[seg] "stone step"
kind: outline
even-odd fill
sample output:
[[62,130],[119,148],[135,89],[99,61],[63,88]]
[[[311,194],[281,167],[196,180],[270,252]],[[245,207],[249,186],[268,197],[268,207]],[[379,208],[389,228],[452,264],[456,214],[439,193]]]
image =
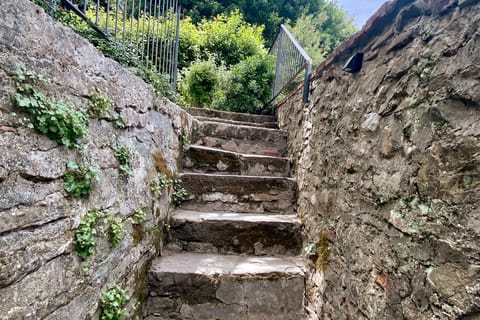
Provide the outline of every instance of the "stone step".
[[232,254],[236,253],[262,255],[300,255],[302,248],[301,221],[294,215],[274,215],[222,212],[203,212],[180,210],[174,213],[170,222],[172,242],[183,250],[197,252],[209,252],[227,254]]
[[205,121],[198,123],[198,127],[194,130],[192,140],[193,144],[200,145],[246,154],[252,154],[269,156],[284,157],[286,154],[287,141],[286,132],[280,130],[247,126],[235,125],[217,122]]
[[290,178],[278,177],[267,177],[211,174],[189,173],[181,173],[180,177],[183,187],[187,190],[188,194],[185,201],[181,204],[181,208],[187,210],[195,210],[204,212],[215,211],[258,213],[294,214],[294,202],[296,191],[296,184],[294,180]]
[[235,125],[239,125],[257,127],[262,127],[267,128],[278,129],[278,123],[276,122],[247,122],[231,120],[228,119],[214,118],[199,116],[195,116],[195,120],[196,119],[200,121],[214,122],[218,122]]
[[295,258],[263,257],[207,254],[184,253],[157,258],[153,263],[148,275],[148,293],[143,310],[145,320],[169,320],[173,319],[194,320],[232,320],[263,320],[268,319],[299,320],[304,319],[303,303],[305,284],[305,268],[302,260]]
[[184,153],[182,163],[184,172],[212,173],[238,175],[261,176],[268,176],[285,177],[290,175],[290,161],[286,158],[275,157],[255,155],[245,155],[234,152],[201,146],[193,145]]
[[211,118],[215,118],[219,119],[223,121],[227,120],[248,123],[263,123],[276,122],[275,116],[267,115],[257,115],[242,113],[236,113],[210,109],[200,108],[189,108],[185,107],[184,109],[193,116],[198,117]]

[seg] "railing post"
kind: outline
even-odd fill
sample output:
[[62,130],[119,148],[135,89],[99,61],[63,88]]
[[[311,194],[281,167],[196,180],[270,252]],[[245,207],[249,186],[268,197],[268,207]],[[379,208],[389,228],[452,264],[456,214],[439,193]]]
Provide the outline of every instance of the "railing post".
[[304,85],[303,98],[303,102],[308,104],[309,98],[310,82],[312,70],[312,61],[308,61],[307,64],[305,74]]
[[[304,103],[308,102],[310,87],[310,82],[312,70],[312,59],[299,44],[295,38],[284,25],[280,25],[280,31],[274,44],[268,53],[275,55],[276,54],[275,76],[274,80],[272,98],[267,105],[273,102],[276,97],[285,89],[293,83],[304,68],[305,72],[303,99]],[[275,107],[273,104],[272,109],[272,115],[275,115]]]
[[176,92],[177,78],[178,61],[179,45],[179,32],[180,28],[181,8],[181,3],[180,1],[176,1],[177,6],[176,19],[175,43],[174,59],[173,76],[173,84],[172,82],[173,91]]
[[283,33],[281,28],[277,41],[278,45],[276,58],[275,75],[273,88],[272,95],[272,106],[271,113],[273,117],[275,114],[275,106],[273,102],[276,96],[277,90],[277,86],[279,81],[280,73],[278,71],[281,65],[282,59],[282,53]]

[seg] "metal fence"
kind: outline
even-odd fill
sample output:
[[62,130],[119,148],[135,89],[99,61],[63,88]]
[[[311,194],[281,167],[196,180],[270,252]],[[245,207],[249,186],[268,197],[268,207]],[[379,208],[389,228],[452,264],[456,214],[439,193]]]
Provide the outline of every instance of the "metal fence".
[[56,11],[59,5],[77,14],[103,37],[115,43],[156,71],[169,77],[169,81],[174,92],[176,88],[179,35],[179,27],[181,7],[180,0],[33,0],[39,3],[51,14]]
[[312,71],[312,59],[298,43],[295,38],[284,25],[280,25],[280,31],[269,53],[276,56],[275,79],[273,87],[272,101],[284,90],[305,70],[304,84],[303,101],[308,102],[310,82],[310,79]]

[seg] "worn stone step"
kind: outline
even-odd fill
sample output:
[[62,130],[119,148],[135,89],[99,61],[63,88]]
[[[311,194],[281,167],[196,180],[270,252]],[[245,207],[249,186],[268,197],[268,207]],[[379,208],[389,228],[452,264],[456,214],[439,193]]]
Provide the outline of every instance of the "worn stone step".
[[200,108],[189,108],[185,107],[184,109],[190,114],[196,117],[212,118],[216,118],[224,121],[227,120],[240,122],[251,123],[263,123],[276,122],[275,116],[267,115],[257,115],[242,113],[236,113],[210,109]]
[[275,157],[255,155],[245,155],[234,152],[201,146],[192,145],[184,154],[182,162],[184,172],[211,173],[238,175],[263,176],[270,176],[285,177],[290,175],[290,161],[286,158]]
[[305,268],[302,260],[295,258],[263,257],[184,253],[180,253],[165,257],[157,258],[153,263],[148,275],[148,293],[143,310],[145,320],[173,319],[194,320],[210,320],[214,319],[223,320],[263,320],[267,319],[298,320],[304,319],[304,310]]
[[217,122],[205,121],[203,122],[198,122],[198,127],[194,130],[192,140],[193,144],[206,146],[246,154],[251,154],[271,156],[284,157],[286,154],[287,141],[286,132],[274,129],[235,125]]
[[187,190],[188,194],[187,198],[181,205],[182,209],[191,210],[196,210],[205,212],[214,211],[226,211],[256,213],[294,214],[294,202],[296,191],[296,184],[294,180],[290,178],[280,177],[267,177],[211,174],[189,173],[182,173],[180,176],[183,187]]
[[273,215],[224,212],[204,212],[180,210],[174,213],[170,222],[172,242],[184,250],[196,252],[210,252],[226,254],[233,254],[237,253],[261,255],[297,255],[301,253],[302,246],[301,227],[301,221],[294,215]]
[[218,122],[235,125],[239,125],[257,127],[262,127],[267,128],[278,129],[278,123],[276,122],[251,122],[237,121],[228,119],[214,118],[199,116],[195,116],[195,119],[201,121]]

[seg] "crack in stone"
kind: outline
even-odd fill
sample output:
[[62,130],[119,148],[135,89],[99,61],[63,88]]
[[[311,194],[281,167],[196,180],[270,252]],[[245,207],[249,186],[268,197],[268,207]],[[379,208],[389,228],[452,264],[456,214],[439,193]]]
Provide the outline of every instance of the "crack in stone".
[[61,253],[43,261],[43,262],[38,264],[38,266],[37,266],[31,270],[30,270],[19,277],[9,282],[5,282],[4,284],[0,285],[0,289],[3,289],[16,284],[20,282],[30,275],[36,272],[43,267],[44,267],[54,260],[61,258],[61,257],[71,255],[71,253],[69,252],[63,252]]
[[62,217],[58,217],[43,223],[33,224],[26,226],[19,227],[17,228],[2,232],[0,232],[0,237],[8,236],[12,233],[23,231],[31,231],[42,228],[45,226],[47,226],[63,220],[70,219],[70,217],[66,216]]

